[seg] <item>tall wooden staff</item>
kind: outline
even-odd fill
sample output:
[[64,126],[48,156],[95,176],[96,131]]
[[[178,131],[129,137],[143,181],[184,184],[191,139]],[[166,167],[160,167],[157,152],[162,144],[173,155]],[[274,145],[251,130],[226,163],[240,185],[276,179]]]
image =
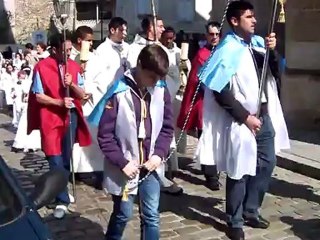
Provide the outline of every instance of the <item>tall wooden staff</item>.
[[[258,118],[260,117],[262,101],[262,95],[264,91],[266,82],[266,78],[269,60],[270,53],[270,49],[268,47],[266,50],[266,54],[265,54],[263,66],[260,83],[258,103],[258,107],[256,115]],[[269,24],[268,35],[269,35],[274,31],[274,27],[276,16],[278,1],[279,0],[273,0],[272,14],[271,17]]]
[[[63,37],[63,55],[64,53],[63,62],[63,66],[62,68],[58,67],[59,75],[60,73],[61,80],[64,84],[64,79],[67,72],[68,74],[68,58],[66,46],[66,23],[70,13],[70,4],[71,4],[70,0],[53,0],[53,4],[54,8],[57,18],[59,18],[62,25]],[[69,120],[69,132],[68,132],[70,139],[70,153],[71,151],[70,161],[72,177],[72,185],[73,195],[76,200],[76,190],[75,181],[74,164],[72,155],[73,141],[73,137],[71,127],[71,113],[69,108],[68,112]],[[69,86],[65,86],[66,90],[65,91],[65,95],[66,97],[70,97],[70,91]]]
[[151,0],[151,5],[153,17],[153,21],[154,33],[154,41],[156,42],[158,41],[157,36],[157,22],[156,13],[154,0]]

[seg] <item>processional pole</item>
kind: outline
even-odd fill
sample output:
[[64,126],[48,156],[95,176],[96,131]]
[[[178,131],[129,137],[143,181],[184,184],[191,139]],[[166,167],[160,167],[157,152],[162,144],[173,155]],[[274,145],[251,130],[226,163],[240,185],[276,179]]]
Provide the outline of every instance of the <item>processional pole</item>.
[[[258,97],[259,95],[258,102],[258,106],[256,115],[259,119],[261,113],[262,97],[264,90],[266,82],[267,71],[268,69],[269,64],[270,48],[268,48],[267,47],[266,52],[264,59],[262,72],[260,82],[259,92]],[[268,32],[268,36],[274,31],[274,27],[276,16],[278,1],[279,0],[273,0],[272,13],[271,18],[269,24]]]
[[[66,32],[66,23],[70,13],[70,0],[54,0],[54,2],[53,2],[56,15],[59,18],[62,25],[63,37],[63,61],[64,71],[60,71],[61,79],[64,83],[64,78],[66,73],[68,73],[68,56],[66,46],[66,39],[67,41]],[[72,124],[71,114],[70,109],[68,109],[69,123],[69,134],[68,132],[70,139],[70,160],[72,179],[72,190],[74,199],[76,200],[76,189],[75,178],[74,163],[72,154],[73,144],[73,137],[71,124]],[[70,97],[70,88],[69,86],[65,86],[65,95],[66,97]]]
[[151,0],[151,4],[153,19],[154,36],[154,41],[156,42],[158,41],[157,36],[157,19],[155,5],[154,0]]

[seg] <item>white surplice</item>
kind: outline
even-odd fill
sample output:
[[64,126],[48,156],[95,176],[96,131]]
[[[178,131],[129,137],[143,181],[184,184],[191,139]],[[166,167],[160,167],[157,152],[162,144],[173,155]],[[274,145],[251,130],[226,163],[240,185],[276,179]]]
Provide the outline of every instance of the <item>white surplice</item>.
[[[201,164],[210,165],[216,164],[218,171],[225,171],[231,179],[240,179],[245,175],[249,175],[253,176],[256,174],[257,154],[257,145],[255,137],[245,124],[240,125],[217,103],[211,90],[206,89],[204,99],[203,126],[203,132],[199,141],[196,155],[199,159]],[[243,55],[237,71],[230,81],[231,89],[236,99],[252,114],[256,113],[257,109],[259,86],[255,66],[249,48],[243,52]],[[286,149],[290,148],[289,138],[286,125],[277,92],[276,82],[269,69],[267,77],[268,110],[275,132],[275,149],[277,154],[282,149]],[[266,51],[261,48],[254,48],[261,53]]]
[[28,106],[27,97],[26,97],[29,92],[32,82],[30,78],[22,80],[22,81],[21,87],[22,85],[22,92],[24,97],[22,97],[22,108],[20,120],[18,126],[17,132],[14,140],[13,147],[19,149],[24,149],[25,152],[29,149],[36,150],[41,149],[41,141],[40,132],[41,131],[37,130],[32,131],[30,135],[27,135],[27,110]]
[[0,88],[0,89],[5,91],[6,103],[8,105],[13,105],[13,100],[12,95],[11,93],[13,92],[15,84],[17,78],[15,74],[13,73],[10,74],[6,72],[5,71],[2,75],[1,73]]
[[[113,82],[118,78],[122,77],[127,67],[128,44],[124,42],[120,44],[112,42],[108,37],[96,50],[90,57],[86,65],[86,70],[84,76],[84,87],[86,92],[92,94],[92,98],[83,106],[84,117],[89,116],[91,112]],[[86,172],[103,171],[104,167],[104,157],[99,147],[97,140],[97,128],[88,124],[92,139],[91,145],[86,147],[81,147],[77,144],[74,145],[73,152],[74,168],[76,172]]]

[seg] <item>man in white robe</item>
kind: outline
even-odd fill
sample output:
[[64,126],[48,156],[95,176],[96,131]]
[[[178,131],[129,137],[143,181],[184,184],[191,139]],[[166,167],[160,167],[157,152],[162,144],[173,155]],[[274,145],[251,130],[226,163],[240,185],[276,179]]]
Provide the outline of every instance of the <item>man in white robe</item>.
[[[154,44],[158,44],[164,49],[168,56],[169,60],[169,71],[165,78],[167,85],[171,98],[171,100],[174,99],[178,90],[180,85],[179,74],[179,69],[177,65],[176,59],[172,57],[167,48],[160,43],[155,41],[161,38],[161,34],[165,31],[163,20],[157,16],[156,29],[156,39],[154,39],[155,35],[153,20],[154,19],[152,15],[147,15],[141,22],[142,33],[136,34],[135,38],[133,42],[129,47],[128,60],[131,69],[137,66],[137,62],[138,56],[143,48],[148,45]],[[162,185],[162,191],[170,194],[177,195],[182,193],[183,189],[177,185],[177,184],[165,177],[165,170],[159,175]]]
[[[116,17],[111,19],[108,26],[109,28],[109,35],[103,43],[98,46],[94,53],[89,58],[84,68],[84,86],[87,92],[91,93],[91,99],[84,104],[83,108],[85,117],[89,115],[100,100],[102,96],[106,93],[109,86],[117,79],[123,75],[127,68],[127,59],[126,61],[129,45],[123,41],[127,34],[127,22],[123,19],[119,17]],[[75,170],[80,173],[97,172],[102,172],[103,170],[104,158],[97,141],[97,128],[93,126],[89,125],[90,132],[93,140],[90,146],[82,148],[75,146],[73,153],[75,164]],[[98,175],[96,186],[100,189],[102,176]]]
[[[191,64],[189,60],[185,59],[181,62],[181,49],[177,47],[176,43],[174,42],[176,38],[176,34],[175,30],[171,27],[166,27],[165,31],[162,34],[160,40],[161,44],[167,49],[168,56],[171,61],[172,62],[181,69],[182,67],[186,68],[186,72],[185,70],[180,71],[179,79],[173,79],[173,80],[169,86],[169,88],[171,91],[171,100],[173,105],[174,111],[174,122],[176,122],[177,116],[180,110],[181,101],[177,97],[177,93],[179,89],[183,84],[181,80],[183,73],[187,76],[191,68]],[[178,164],[178,160],[176,146],[176,140],[174,136],[171,146],[171,150],[173,153],[168,162],[168,173],[167,177],[171,179],[174,177],[175,173],[179,168]],[[177,130],[177,134],[181,134],[181,132]],[[178,77],[177,75],[173,77]]]
[[[229,228],[227,233],[232,240],[244,240],[243,224],[253,227],[265,229],[269,227],[269,222],[260,216],[259,211],[269,184],[273,170],[276,165],[276,153],[283,149],[289,148],[289,140],[286,126],[277,92],[276,82],[272,73],[269,69],[261,100],[261,112],[257,117],[260,79],[265,53],[265,43],[262,38],[254,35],[256,20],[254,16],[253,7],[248,1],[235,1],[230,4],[227,14],[227,19],[233,31],[226,36],[202,70],[199,77],[206,87],[204,101],[204,121],[203,134],[200,139],[198,151],[199,158],[207,158],[215,160],[219,171],[226,171],[227,175],[226,192],[226,205],[227,221]],[[273,69],[274,49],[276,45],[275,33],[271,33],[266,39],[266,47],[270,48],[270,60],[268,65]]]
[[127,35],[127,22],[123,18],[119,17],[115,17],[110,20],[108,25],[109,35],[103,43],[99,45],[94,54],[93,61],[88,62],[86,72],[86,78],[89,79],[92,85],[91,88],[93,96],[93,101],[95,106],[99,102],[101,98],[106,92],[108,88],[115,80],[120,78],[127,69],[129,68],[127,60],[129,48],[129,44],[124,41]]
[[[88,96],[88,100],[84,102],[83,109],[84,117],[88,116],[91,112],[93,107],[91,94],[92,94],[91,85],[91,81],[86,77],[87,65],[93,61],[94,56],[92,47],[93,43],[93,32],[92,28],[84,25],[77,28],[75,34],[75,38],[70,55],[70,59],[75,60],[81,67],[83,81],[83,85]],[[91,146],[81,147],[76,143],[73,147],[73,153],[74,171],[76,174],[76,179],[81,181],[84,177],[83,173],[102,172],[103,170],[103,165],[102,154],[98,147],[92,141]],[[98,174],[96,178],[97,180],[97,186],[100,186],[101,176]],[[83,50],[82,47],[86,43],[89,47],[89,49]],[[94,134],[90,128],[89,128],[92,138],[95,139]]]

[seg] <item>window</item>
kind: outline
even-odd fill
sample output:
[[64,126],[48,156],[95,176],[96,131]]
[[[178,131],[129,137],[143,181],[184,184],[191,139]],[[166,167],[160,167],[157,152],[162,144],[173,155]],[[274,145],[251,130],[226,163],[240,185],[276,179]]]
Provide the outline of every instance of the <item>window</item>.
[[76,4],[77,16],[77,20],[81,21],[82,20],[91,20],[96,19],[97,3],[95,2],[77,2]]
[[101,14],[100,10],[102,11],[102,19],[110,19],[113,17],[114,7],[115,5],[114,0],[111,0],[107,1],[103,1],[102,8],[100,9],[100,6],[99,1],[77,2],[76,1],[77,19],[78,21],[87,20],[95,20],[98,15],[99,20],[101,18]]
[[177,2],[177,15],[178,21],[188,22],[192,22],[194,20],[195,10],[194,0],[180,0],[178,1]]
[[8,223],[14,220],[20,216],[23,208],[19,199],[15,193],[12,187],[4,176],[0,168],[0,226]]

